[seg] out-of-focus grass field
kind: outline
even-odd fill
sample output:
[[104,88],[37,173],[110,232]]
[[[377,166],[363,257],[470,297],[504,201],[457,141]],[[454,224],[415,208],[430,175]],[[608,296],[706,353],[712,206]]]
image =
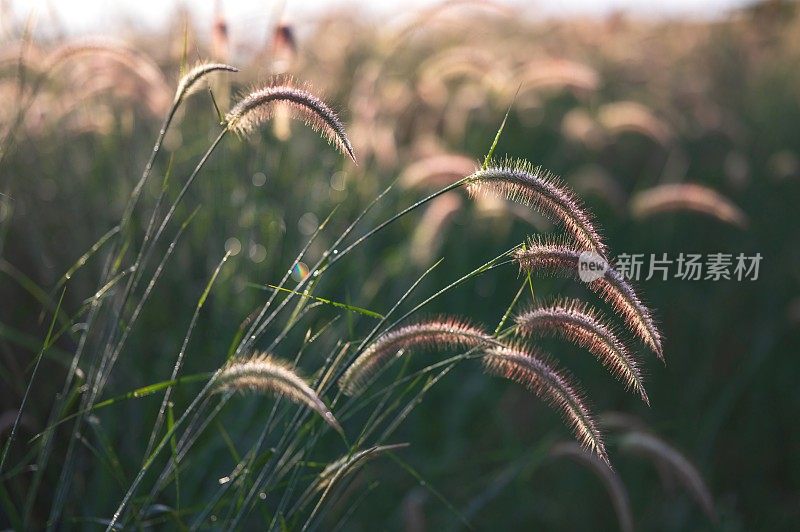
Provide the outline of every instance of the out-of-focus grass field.
[[[245,51],[227,49],[218,26],[214,45],[178,18],[168,34],[136,35],[127,42],[158,66],[153,72],[101,57],[77,57],[49,73],[0,162],[0,428],[5,443],[61,292],[55,283],[117,221],[148,157],[174,88],[185,49],[189,60],[218,60],[240,66],[242,73],[215,77],[209,84],[223,112],[233,95],[277,72],[305,81],[340,111],[360,162],[347,162],[299,122],[277,119],[252,139],[226,138],[182,201],[158,254],[198,206],[112,374],[102,399],[168,378],[202,290],[227,249],[232,255],[217,279],[188,346],[184,374],[212,371],[222,364],[240,323],[270,294],[257,285],[276,284],[321,221],[336,211],[307,254],[310,265],[378,193],[399,177],[397,184],[365,219],[369,228],[423,196],[481,163],[508,108],[510,112],[495,154],[525,158],[562,176],[594,213],[613,253],[725,253],[763,256],[758,281],[653,280],[637,283],[665,333],[666,366],[646,355],[650,409],[620,387],[585,352],[562,341],[542,344],[582,383],[595,412],[627,412],[684,453],[702,474],[714,498],[719,523],[712,523],[679,485],[639,457],[618,452],[613,435],[608,441],[615,468],[628,488],[638,530],[787,530],[800,521],[799,339],[800,307],[800,15],[794,3],[770,2],[711,21],[645,21],[618,15],[603,19],[531,20],[508,8],[480,7],[433,10],[383,24],[338,11]],[[484,377],[476,365],[463,364],[437,384],[391,439],[412,444],[398,454],[426,480],[424,484],[391,459],[374,460],[357,476],[321,527],[332,528],[352,508],[345,530],[463,528],[458,512],[477,529],[615,529],[618,520],[598,478],[572,461],[543,459],[551,442],[572,438],[557,416],[520,387]],[[413,293],[406,308],[549,225],[525,206],[453,192],[403,219],[336,264],[315,289],[318,296],[385,314],[429,266],[443,259]],[[124,401],[92,414],[87,424],[65,513],[65,529],[96,526],[81,519],[109,517],[138,469],[162,395]],[[180,475],[181,505],[205,504],[235,463],[229,448],[246,453],[273,402],[250,396],[230,403],[198,442]],[[106,257],[101,250],[69,279],[60,312],[67,329],[46,352],[8,463],[28,462],[29,439],[44,429],[81,331],[69,321],[95,291]],[[215,134],[219,119],[206,89],[180,109],[134,217],[133,243],[141,236],[170,165],[167,198],[172,198]],[[750,219],[745,229],[686,211],[634,220],[629,198],[653,186],[679,182],[702,183],[732,200]],[[457,313],[494,327],[523,282],[514,264],[471,280],[433,301],[421,314]],[[45,54],[62,43],[26,38],[18,27],[2,39],[0,122],[4,132],[19,115],[21,77],[34,78]],[[279,354],[291,360],[306,334],[340,315],[323,342],[363,338],[375,322],[367,316],[321,304],[281,346]],[[69,431],[62,430],[32,510],[34,527],[44,526]],[[535,296],[580,295],[591,299],[577,282],[535,277]],[[25,470],[1,479],[13,507],[23,501],[34,472]],[[199,389],[188,386],[174,389],[175,408],[183,408]],[[318,460],[331,460],[343,451],[332,439]],[[304,365],[314,369],[328,354],[311,351]],[[156,502],[174,508],[175,491],[170,488]],[[437,354],[421,354],[410,363],[419,368]]]

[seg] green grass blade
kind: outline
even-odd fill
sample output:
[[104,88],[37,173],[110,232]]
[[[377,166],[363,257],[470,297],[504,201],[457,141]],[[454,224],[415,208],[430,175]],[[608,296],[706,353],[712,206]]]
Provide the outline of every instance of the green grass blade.
[[269,289],[293,294],[339,308],[367,316],[372,318],[383,319],[384,316],[374,311],[328,299],[312,295],[307,291],[301,292],[274,285],[270,284],[264,286],[253,283],[247,283],[247,286],[264,290]]
[[9,450],[15,437],[18,426],[27,402],[42,359],[45,352],[49,349],[51,342],[51,338],[60,308],[66,291],[66,286],[63,289],[50,324],[48,332],[38,355],[24,395],[13,424],[8,438],[5,443],[0,460],[0,475],[2,473]]

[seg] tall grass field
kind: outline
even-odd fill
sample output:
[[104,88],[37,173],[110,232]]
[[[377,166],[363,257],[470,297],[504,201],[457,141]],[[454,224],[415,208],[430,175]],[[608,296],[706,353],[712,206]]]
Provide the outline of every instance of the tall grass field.
[[800,357],[800,10],[794,1],[765,1],[710,17],[572,16],[551,19],[522,4],[456,0],[379,16],[353,5],[292,21],[267,1],[267,38],[237,33],[220,2],[209,20],[176,10],[161,30],[138,27],[76,36],[50,17],[24,16],[5,3],[0,11],[0,530],[322,530],[326,531],[541,530],[795,530],[800,524]]

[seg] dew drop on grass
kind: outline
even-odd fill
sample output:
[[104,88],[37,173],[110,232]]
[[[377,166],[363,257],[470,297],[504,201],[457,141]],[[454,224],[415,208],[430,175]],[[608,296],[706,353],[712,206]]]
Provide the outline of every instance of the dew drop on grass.
[[308,277],[309,273],[309,269],[307,265],[303,262],[299,262],[291,269],[291,276],[295,281],[300,282],[304,280]]

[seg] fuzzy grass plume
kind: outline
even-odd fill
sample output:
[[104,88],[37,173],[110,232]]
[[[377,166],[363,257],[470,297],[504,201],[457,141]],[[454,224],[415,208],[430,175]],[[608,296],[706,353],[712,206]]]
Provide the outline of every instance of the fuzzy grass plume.
[[475,161],[463,155],[455,154],[438,154],[423,158],[414,162],[404,169],[398,180],[398,184],[407,189],[422,188],[442,188],[473,172],[475,168]]
[[375,446],[350,454],[346,455],[327,465],[319,475],[318,480],[317,489],[325,489],[332,485],[346,476],[358,470],[366,463],[380,456],[381,454],[408,447],[408,443],[398,443],[400,444],[380,445]]
[[630,212],[634,219],[643,219],[655,215],[666,213],[687,211],[699,213],[716,219],[720,221],[743,229],[748,226],[748,217],[742,210],[729,199],[713,189],[694,183],[663,184],[640,192],[630,199]]
[[500,163],[492,163],[485,169],[479,170],[466,178],[466,184],[469,192],[473,195],[484,192],[491,192],[532,207],[554,222],[562,224],[567,232],[581,249],[594,252],[605,257],[608,251],[599,232],[595,227],[590,214],[584,207],[579,199],[558,177],[540,167],[536,167],[525,161],[507,159]]
[[549,304],[540,304],[517,315],[515,319],[518,333],[528,336],[556,336],[574,343],[588,350],[618,379],[637,392],[645,403],[649,405],[649,399],[643,384],[643,378],[638,362],[615,332],[612,326],[605,321],[596,310],[581,301],[573,299],[562,299]]
[[216,63],[200,63],[187,72],[180,80],[174,98],[174,103],[179,103],[187,96],[197,90],[199,86],[198,82],[210,73],[219,71],[236,72],[240,72],[237,68],[226,64]]
[[[639,338],[664,361],[661,336],[650,311],[643,303],[630,283],[613,267],[608,265],[600,277],[586,283],[591,290],[599,295],[619,312],[632,332]],[[580,263],[581,251],[573,244],[557,239],[538,238],[530,240],[527,245],[516,250],[513,255],[522,269],[527,272],[542,271],[546,273],[577,276]]]
[[451,349],[470,349],[491,341],[490,337],[481,329],[470,324],[463,319],[451,317],[443,317],[405,326],[382,335],[366,348],[348,368],[339,381],[339,388],[349,397],[361,392],[369,385],[380,370],[394,357],[416,348]]
[[320,133],[325,139],[355,163],[356,160],[351,143],[346,134],[344,126],[335,112],[324,102],[316,96],[290,79],[279,77],[263,88],[254,90],[242,98],[226,115],[227,128],[241,135],[246,135],[274,116],[279,103],[286,106],[316,132]]
[[624,435],[620,441],[620,450],[648,458],[672,473],[700,506],[705,514],[711,521],[716,522],[717,518],[713,498],[701,475],[694,465],[689,462],[683,454],[660,438],[650,433],[634,431]]
[[526,387],[541,399],[559,411],[573,430],[577,440],[586,448],[597,455],[604,462],[610,465],[601,433],[579,389],[573,384],[565,373],[556,368],[553,362],[521,345],[510,345],[505,347],[494,346],[487,349],[484,359],[484,368],[488,373],[514,381]]
[[554,445],[549,454],[554,458],[568,458],[587,467],[601,480],[610,498],[618,519],[620,530],[624,532],[634,532],[633,516],[628,492],[619,475],[612,470],[608,465],[573,442],[561,442]]
[[215,378],[214,389],[218,391],[230,390],[245,391],[257,391],[278,394],[295,403],[304,405],[318,413],[325,421],[329,425],[342,435],[343,430],[330,410],[303,378],[299,376],[287,362],[275,358],[267,354],[258,354],[247,358],[234,358],[219,371]]
[[667,146],[673,137],[673,132],[668,124],[656,116],[650,108],[640,103],[631,101],[618,101],[602,105],[598,111],[597,120],[608,132],[614,135],[629,132],[637,133],[650,138],[657,143],[663,146]]

